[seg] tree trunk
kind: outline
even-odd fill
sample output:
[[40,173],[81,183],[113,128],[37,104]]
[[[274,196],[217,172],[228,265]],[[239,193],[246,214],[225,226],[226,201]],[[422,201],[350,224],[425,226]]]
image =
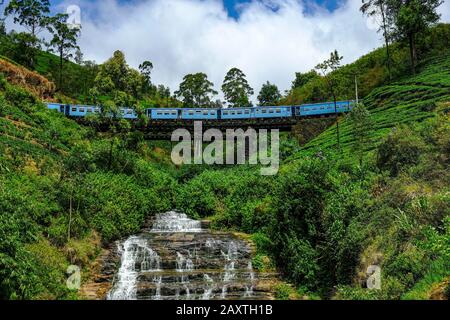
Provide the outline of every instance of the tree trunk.
[[108,166],[108,170],[111,170],[112,164],[113,147],[114,143],[114,139],[112,138],[111,140],[109,153]]
[[[339,120],[339,116],[337,108],[337,99],[335,94],[333,93],[334,104],[335,106],[336,121],[336,125],[337,143],[339,152],[341,151],[340,140],[340,133]],[[333,91],[334,93],[334,90]]]
[[69,202],[70,202],[69,216],[68,231],[68,242],[70,241],[71,235],[71,230],[72,214],[72,210],[73,206],[72,203],[73,201],[72,194],[71,194]]
[[408,35],[410,50],[411,68],[412,74],[415,75],[416,73],[416,64],[417,60],[416,47],[414,36],[414,34],[410,34]]
[[387,65],[389,77],[389,81],[391,81],[392,80],[391,63],[390,49],[389,42],[389,37],[387,27],[386,14],[384,8],[384,4],[385,3],[381,2],[380,7],[382,16],[383,30],[386,48],[387,60]]
[[59,86],[60,88],[58,89],[62,90],[62,77],[63,61],[63,52],[64,51],[60,50],[60,58],[59,75]]

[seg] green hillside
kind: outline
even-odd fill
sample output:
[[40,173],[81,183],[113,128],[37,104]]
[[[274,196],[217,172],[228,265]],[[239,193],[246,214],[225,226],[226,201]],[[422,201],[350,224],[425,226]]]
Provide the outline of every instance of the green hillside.
[[[381,143],[382,139],[395,127],[401,124],[405,124],[419,122],[435,115],[433,111],[438,107],[439,103],[450,102],[450,54],[448,55],[431,58],[422,63],[420,72],[415,76],[411,77],[407,77],[392,84],[380,87],[376,89],[366,97],[362,101],[371,113],[372,126],[371,130],[372,142],[367,150],[372,150]],[[337,149],[336,128],[333,126],[315,139],[304,146],[304,150],[310,152],[317,152],[321,150],[328,150],[331,148]],[[341,141],[342,147],[344,154],[349,155],[351,152],[354,140],[351,131],[351,123],[344,118],[340,119]]]

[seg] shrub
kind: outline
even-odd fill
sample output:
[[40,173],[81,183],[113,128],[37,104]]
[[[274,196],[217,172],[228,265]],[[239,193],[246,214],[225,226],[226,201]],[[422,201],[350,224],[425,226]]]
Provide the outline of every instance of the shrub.
[[412,165],[418,164],[421,156],[425,148],[423,141],[408,128],[397,128],[388,137],[378,148],[378,157],[377,164],[380,169],[389,171],[392,176],[396,176],[404,169]]

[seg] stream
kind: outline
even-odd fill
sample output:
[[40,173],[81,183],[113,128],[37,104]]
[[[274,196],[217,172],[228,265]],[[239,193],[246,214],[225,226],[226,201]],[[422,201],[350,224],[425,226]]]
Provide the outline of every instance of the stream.
[[273,274],[256,272],[252,265],[252,249],[251,244],[231,233],[213,232],[208,229],[205,223],[190,219],[185,214],[174,212],[169,212],[157,215],[141,233],[130,237],[124,241],[117,244],[117,253],[120,257],[120,266],[113,279],[112,288],[107,295],[107,299],[113,300],[252,300],[271,299],[270,283],[277,277]]

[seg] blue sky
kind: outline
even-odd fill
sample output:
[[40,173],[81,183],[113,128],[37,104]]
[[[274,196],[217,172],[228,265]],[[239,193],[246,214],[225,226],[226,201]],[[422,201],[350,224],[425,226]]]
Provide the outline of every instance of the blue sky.
[[[247,4],[253,0],[223,0],[224,6],[227,11],[229,16],[238,19],[240,11],[239,8],[240,5]],[[323,7],[327,8],[331,12],[335,10],[335,9],[339,7],[339,0],[305,0],[304,3],[316,4]],[[137,2],[146,0],[119,0],[119,2],[124,3]],[[52,4],[56,5],[65,1],[61,0],[51,0]],[[343,0],[340,2],[344,2],[347,0]]]
[[[237,9],[239,5],[247,3],[253,1],[251,0],[223,0],[225,8],[227,9],[229,16],[230,16],[234,18],[238,18],[239,16],[239,10]],[[330,11],[334,11],[338,6],[338,0],[312,0],[309,2],[317,4],[326,8]],[[123,0],[126,1],[128,0]]]

